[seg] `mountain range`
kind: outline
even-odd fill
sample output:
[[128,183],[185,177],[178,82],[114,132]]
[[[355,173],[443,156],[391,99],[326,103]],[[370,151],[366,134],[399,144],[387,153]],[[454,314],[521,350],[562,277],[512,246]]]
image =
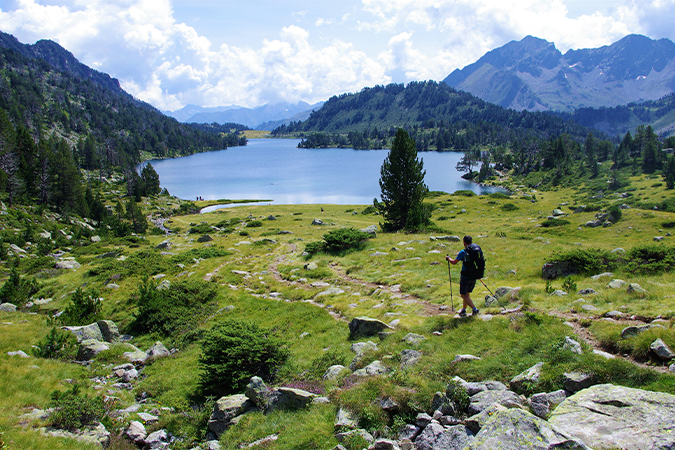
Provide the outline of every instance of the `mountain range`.
[[656,100],[675,92],[675,43],[667,39],[654,40],[641,35],[629,35],[610,45],[592,49],[569,50],[563,55],[554,44],[529,35],[520,41],[513,41],[487,53],[476,62],[453,72],[442,81],[457,89],[469,92],[489,102],[508,108],[533,111],[563,111],[570,112],[580,108],[611,107],[636,102]]
[[296,103],[281,102],[252,108],[237,106],[202,107],[194,105],[188,105],[176,111],[165,111],[166,114],[182,122],[189,123],[239,123],[253,129],[266,130],[271,130],[281,125],[295,121],[307,119],[313,110],[318,110],[324,103],[320,102],[311,105],[303,101]]

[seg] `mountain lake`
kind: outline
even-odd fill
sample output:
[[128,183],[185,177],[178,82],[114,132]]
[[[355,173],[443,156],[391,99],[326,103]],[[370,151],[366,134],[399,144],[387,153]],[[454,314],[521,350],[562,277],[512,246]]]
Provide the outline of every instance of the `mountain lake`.
[[[188,200],[200,197],[205,200],[227,199],[236,200],[267,200],[279,204],[331,204],[364,205],[372,204],[374,198],[380,199],[380,168],[389,150],[356,150],[347,148],[309,149],[297,148],[298,139],[251,139],[246,146],[196,154],[184,157],[149,161],[159,175],[161,186],[177,197]],[[507,191],[500,188],[481,186],[463,179],[455,167],[464,154],[460,152],[419,152],[417,158],[422,158],[426,172],[425,182],[430,190],[452,192],[459,190],[471,190],[479,194]],[[220,207],[237,206],[241,204],[206,207],[203,212],[211,211]]]

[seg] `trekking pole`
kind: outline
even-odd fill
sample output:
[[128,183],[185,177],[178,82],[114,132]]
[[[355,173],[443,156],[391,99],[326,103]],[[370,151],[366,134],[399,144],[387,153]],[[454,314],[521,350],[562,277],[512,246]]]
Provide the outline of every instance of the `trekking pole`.
[[[447,261],[448,265],[448,271],[450,284],[451,304],[451,311],[454,312],[454,304],[452,286],[452,281],[451,274],[450,263],[451,262]],[[448,256],[447,254],[446,257]]]
[[495,298],[500,305],[503,309],[506,309],[497,296],[493,293],[492,292],[483,281],[484,280],[480,279],[481,282],[485,288],[489,291],[493,298]]

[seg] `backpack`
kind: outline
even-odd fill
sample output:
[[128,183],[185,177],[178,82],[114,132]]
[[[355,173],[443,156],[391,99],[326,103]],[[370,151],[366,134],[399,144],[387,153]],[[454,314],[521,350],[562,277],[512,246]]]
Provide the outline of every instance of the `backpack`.
[[465,248],[465,255],[463,264],[465,268],[462,272],[463,277],[474,280],[482,279],[484,277],[485,263],[485,259],[481,248],[476,244],[471,244]]

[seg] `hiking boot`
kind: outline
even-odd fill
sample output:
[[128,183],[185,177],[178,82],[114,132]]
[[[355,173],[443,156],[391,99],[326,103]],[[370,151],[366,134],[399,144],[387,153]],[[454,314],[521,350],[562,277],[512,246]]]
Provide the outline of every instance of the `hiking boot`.
[[461,309],[458,313],[459,316],[462,317],[466,317],[467,314],[465,309]]
[[473,308],[472,315],[477,315],[479,313],[479,309],[477,308]]

